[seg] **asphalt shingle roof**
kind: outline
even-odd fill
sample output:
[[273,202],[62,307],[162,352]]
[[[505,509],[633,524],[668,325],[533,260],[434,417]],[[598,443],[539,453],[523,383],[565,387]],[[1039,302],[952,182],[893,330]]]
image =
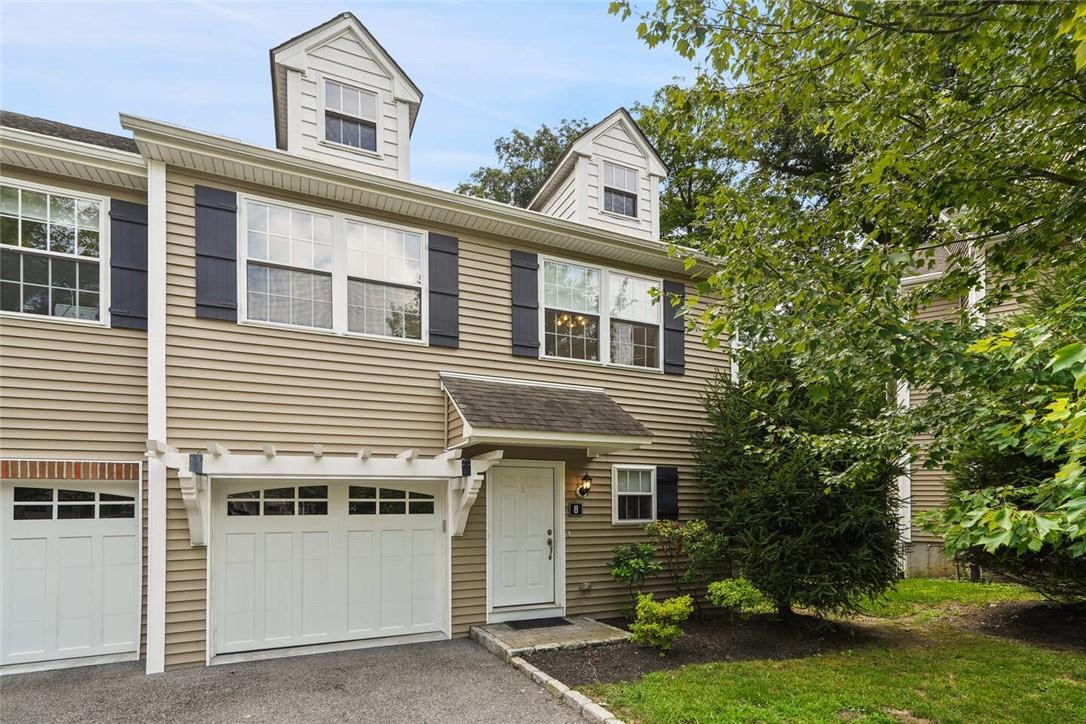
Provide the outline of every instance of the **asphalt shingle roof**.
[[583,388],[540,385],[443,375],[442,383],[466,421],[475,428],[651,437],[650,431],[603,391]]
[[22,114],[10,111],[0,110],[0,126],[12,128],[49,136],[135,153],[139,153],[136,144],[131,138],[78,127],[42,118]]

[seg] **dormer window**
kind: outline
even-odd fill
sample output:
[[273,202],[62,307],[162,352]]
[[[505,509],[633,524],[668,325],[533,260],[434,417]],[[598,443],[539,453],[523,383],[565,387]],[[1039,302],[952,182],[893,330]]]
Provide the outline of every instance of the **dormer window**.
[[356,88],[335,81],[324,79],[324,137],[325,141],[371,152],[377,152],[377,97],[375,93]]
[[633,218],[637,218],[637,198],[638,174],[636,170],[603,161],[604,211]]

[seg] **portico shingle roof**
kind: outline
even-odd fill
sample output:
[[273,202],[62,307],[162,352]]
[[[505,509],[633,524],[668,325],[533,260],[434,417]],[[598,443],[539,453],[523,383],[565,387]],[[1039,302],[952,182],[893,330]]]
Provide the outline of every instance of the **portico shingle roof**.
[[532,431],[601,435],[651,437],[651,432],[604,391],[597,388],[543,384],[510,380],[441,374],[442,384],[466,422],[475,429]]

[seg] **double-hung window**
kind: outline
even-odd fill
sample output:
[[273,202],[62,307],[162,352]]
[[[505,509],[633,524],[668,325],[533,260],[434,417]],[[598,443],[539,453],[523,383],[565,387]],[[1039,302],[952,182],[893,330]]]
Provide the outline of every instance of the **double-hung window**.
[[659,281],[601,268],[545,258],[543,265],[543,296],[542,323],[544,340],[543,353],[545,357],[597,362],[656,370],[660,368],[660,350],[662,306],[655,293],[663,284]]
[[655,501],[656,491],[655,468],[650,466],[613,466],[612,471],[612,499],[613,523],[646,523],[655,520]]
[[252,320],[307,327],[331,329],[332,320],[333,220],[330,216],[272,204],[248,202],[245,212],[247,252],[247,318]]
[[578,360],[600,361],[600,304],[601,270],[560,261],[546,260],[544,267],[544,317],[545,355]]
[[638,175],[636,170],[603,161],[604,211],[633,218],[637,217]]
[[651,289],[659,289],[659,283],[640,278],[614,272],[609,275],[608,292],[610,308],[610,361],[614,364],[640,367],[655,368],[659,367],[660,304],[653,299]]
[[377,152],[377,94],[352,87],[329,79],[324,79],[324,137],[326,141],[372,152]]
[[422,231],[255,198],[243,198],[240,225],[241,252],[245,260],[244,272],[239,271],[244,284],[244,321],[267,323],[346,334],[373,336],[411,341],[424,341],[426,235]]
[[3,183],[0,187],[0,311],[91,321],[102,320],[106,213],[103,200],[35,187]]
[[348,331],[355,333],[420,340],[422,336],[422,297],[423,275],[421,234],[348,218],[345,223],[347,255],[348,293]]

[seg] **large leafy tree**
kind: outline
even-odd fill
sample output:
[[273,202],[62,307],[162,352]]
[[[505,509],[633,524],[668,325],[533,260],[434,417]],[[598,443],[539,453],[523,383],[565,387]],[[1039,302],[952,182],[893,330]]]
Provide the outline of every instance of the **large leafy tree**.
[[[705,202],[735,170],[731,160],[722,155],[709,130],[716,120],[705,108],[689,103],[689,96],[678,85],[667,85],[655,93],[651,104],[635,104],[632,113],[642,130],[654,145],[669,170],[669,176],[662,184],[660,201],[661,235],[687,245],[695,245],[706,235]],[[459,185],[456,191],[526,207],[556,166],[567,147],[591,125],[583,119],[572,121],[563,121],[556,130],[544,125],[531,134],[516,130],[494,142],[499,165],[479,168],[472,173],[469,181]]]
[[515,128],[509,135],[496,139],[494,146],[499,166],[479,168],[471,174],[470,180],[457,186],[456,192],[507,203],[526,208],[570,144],[591,126],[585,119],[563,120],[556,129],[544,124],[531,135]]
[[[812,391],[876,382],[944,390],[914,410],[888,410],[848,436],[818,435],[812,438],[828,450],[870,452],[828,482],[861,485],[875,460],[937,423],[949,436],[980,418],[968,411],[998,403],[970,371],[998,363],[999,348],[1042,377],[1044,369],[1059,370],[1028,397],[1007,400],[999,417],[987,416],[987,435],[1009,430],[1055,464],[1045,500],[1059,533],[1016,527],[1023,535],[1071,546],[1086,540],[1086,496],[1081,465],[1086,429],[1083,385],[1074,382],[1083,330],[1074,320],[1086,271],[1082,241],[1086,227],[1086,75],[1081,70],[1084,13],[1072,4],[994,0],[921,0],[905,3],[828,0],[662,0],[640,16],[636,32],[651,46],[666,44],[701,62],[702,74],[672,100],[676,107],[696,107],[708,119],[709,140],[736,170],[703,205],[704,250],[712,259],[713,272],[703,284],[699,320],[711,344],[739,334],[746,354],[791,359],[798,384]],[[998,533],[1035,518],[1037,499],[997,496],[968,507],[981,534],[971,541],[995,550],[1013,543]],[[984,327],[982,317],[1054,278],[1045,303],[1019,322]],[[917,316],[933,300],[972,298],[973,304],[950,322]],[[936,267],[945,272],[925,284],[902,287],[902,280]],[[627,18],[635,12],[629,2],[615,2],[611,11]]]
[[681,86],[673,84],[662,87],[655,93],[651,104],[635,104],[632,112],[640,128],[649,137],[670,172],[662,185],[660,199],[660,227],[662,236],[687,246],[697,246],[708,234],[707,218],[709,214],[708,200],[714,196],[719,187],[734,177],[737,168],[715,142],[713,130],[717,119],[705,106],[690,102],[690,97]]

